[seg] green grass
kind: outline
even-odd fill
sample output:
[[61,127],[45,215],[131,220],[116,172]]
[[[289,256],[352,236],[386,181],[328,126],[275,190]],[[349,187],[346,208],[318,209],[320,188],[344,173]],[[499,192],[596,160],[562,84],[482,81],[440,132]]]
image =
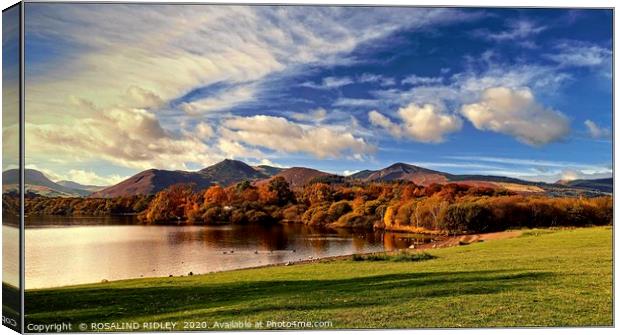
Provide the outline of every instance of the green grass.
[[420,262],[368,261],[338,260],[309,264],[243,270],[188,277],[131,280],[26,292],[27,323],[80,322],[114,322],[177,321],[219,321],[291,321],[296,320],[329,321],[337,328],[477,327],[536,326],[612,326],[612,227],[598,227],[556,231],[504,240],[498,240],[430,251],[437,258]]

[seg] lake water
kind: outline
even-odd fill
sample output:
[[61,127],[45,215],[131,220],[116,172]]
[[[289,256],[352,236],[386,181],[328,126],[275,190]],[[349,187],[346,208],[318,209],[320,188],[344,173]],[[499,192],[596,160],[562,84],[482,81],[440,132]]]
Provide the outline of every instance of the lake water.
[[415,243],[429,242],[428,238],[419,235],[373,231],[328,230],[309,227],[299,224],[289,224],[266,226],[155,226],[135,225],[132,218],[92,218],[88,219],[30,218],[26,232],[26,289],[42,288],[131,278],[187,275],[190,271],[196,274],[282,263],[323,257],[406,248]]

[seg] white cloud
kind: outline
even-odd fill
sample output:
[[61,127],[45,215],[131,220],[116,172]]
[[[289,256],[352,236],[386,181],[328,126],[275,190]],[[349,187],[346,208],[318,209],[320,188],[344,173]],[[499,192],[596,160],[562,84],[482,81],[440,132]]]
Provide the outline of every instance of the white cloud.
[[441,84],[443,80],[441,77],[430,77],[418,76],[414,74],[407,77],[401,81],[401,84],[420,85],[430,85]]
[[[520,92],[513,95],[518,98],[524,92],[532,96],[530,104],[519,112],[511,111],[509,117],[491,112],[483,113],[489,118],[504,118],[503,125],[490,125],[477,118],[472,113],[472,119],[476,118],[478,128],[490,130],[495,129],[499,132],[511,135],[528,144],[541,145],[564,137],[570,131],[568,121],[563,114],[541,106],[534,100],[532,91],[541,92],[547,96],[552,96],[563,85],[573,77],[569,74],[558,70],[558,66],[550,66],[519,64],[514,65],[497,63],[486,60],[467,71],[453,75],[445,80],[450,82],[443,84],[437,80],[426,79],[422,81],[438,83],[418,86],[405,90],[399,90],[395,88],[374,91],[373,95],[378,101],[375,105],[394,107],[414,103],[419,105],[432,104],[443,110],[461,110],[465,106],[481,107],[480,102],[485,99],[484,95],[489,89],[504,88],[512,92]],[[532,115],[537,117],[538,125],[527,124]],[[538,135],[534,132],[547,128],[545,134]],[[483,70],[473,70],[482,66]],[[415,81],[420,77],[414,76]]]
[[342,173],[343,176],[349,176],[354,174],[361,171],[359,170],[344,170]]
[[246,157],[261,158],[265,155],[258,150],[248,148],[241,143],[237,141],[224,138],[219,138],[217,142],[217,148],[223,152],[227,158],[241,158]]
[[260,147],[279,152],[292,153],[307,153],[319,158],[342,157],[342,156],[357,157],[373,152],[374,148],[361,137],[357,137],[345,128],[337,128],[333,126],[310,126],[298,124],[281,117],[262,115],[247,117],[237,117],[224,121],[220,134],[224,139],[243,143],[250,146]]
[[377,83],[381,86],[390,86],[395,85],[396,81],[392,78],[377,74],[365,73],[362,74],[362,75],[358,77],[357,81],[361,83]]
[[610,136],[610,130],[607,128],[603,128],[597,125],[594,121],[588,120],[587,119],[584,123],[588,131],[588,133],[592,138],[597,139],[606,138]]
[[204,140],[209,139],[214,136],[214,131],[212,127],[208,124],[203,122],[201,122],[196,125],[195,130],[196,134],[200,138]]
[[559,180],[565,180],[569,181],[579,179],[592,179],[609,178],[613,177],[611,171],[601,172],[593,172],[589,173],[578,170],[566,169],[561,172]]
[[608,71],[611,72],[611,66],[612,50],[594,44],[578,41],[567,41],[557,45],[556,48],[558,52],[554,54],[546,54],[545,57],[556,62],[561,66],[585,67],[606,66]]
[[376,106],[380,101],[377,99],[372,99],[352,98],[338,98],[332,105],[336,107],[361,107]]
[[372,124],[388,130],[395,137],[407,136],[419,142],[438,143],[445,141],[445,136],[450,133],[460,130],[462,126],[462,120],[457,116],[443,111],[439,106],[432,104],[419,105],[412,103],[399,109],[397,113],[400,119],[401,124],[396,124],[383,115],[375,111],[369,112],[369,119]]
[[[136,168],[184,168],[186,163],[207,164],[239,149],[232,144],[208,145],[203,141],[210,133],[207,127],[189,130],[179,128],[196,122],[160,123],[160,117],[167,115],[158,109],[196,89],[220,83],[226,88],[214,95],[180,105],[186,119],[202,119],[204,113],[222,112],[260,98],[268,78],[304,71],[308,66],[317,67],[350,61],[347,55],[361,44],[383,37],[405,27],[415,29],[478,18],[478,13],[438,8],[407,11],[390,8],[372,8],[268,6],[170,6],[92,5],[86,6],[33,4],[30,8],[26,31],[49,45],[56,46],[59,57],[49,58],[30,70],[26,76],[28,137],[26,150],[31,160],[38,162],[62,157],[68,170],[76,159],[101,165],[101,160],[122,166]],[[346,144],[337,149],[305,147],[302,151],[322,155],[330,155],[348,148],[355,152],[367,152],[369,145],[360,138],[331,128],[304,129],[307,138],[325,131],[328,137]],[[347,84],[348,79],[327,78],[321,83],[333,87]],[[72,96],[86,103],[70,103]]]
[[105,160],[124,167],[141,168],[185,169],[190,162],[206,165],[217,161],[222,155],[203,143],[201,138],[187,134],[176,135],[164,129],[153,113],[143,109],[131,109],[123,108],[99,109],[83,99],[76,102],[81,106],[89,105],[95,112],[92,117],[75,120],[70,124],[57,125],[26,123],[28,148],[28,157],[37,157],[40,162],[57,157],[71,157],[71,161],[84,160]]
[[327,112],[324,108],[320,107],[319,108],[313,109],[309,111],[306,113],[301,113],[297,112],[291,113],[290,117],[298,121],[309,121],[318,123],[324,120],[327,116]]
[[327,90],[349,85],[354,83],[353,79],[349,77],[324,77],[321,83],[305,82],[299,86],[312,88],[317,89],[322,89]]
[[377,126],[386,130],[395,137],[400,138],[403,134],[403,130],[401,126],[393,122],[387,117],[380,113],[375,110],[368,113],[369,120],[372,125]]
[[546,26],[538,25],[533,22],[526,20],[513,20],[507,22],[507,30],[502,31],[493,33],[489,32],[485,32],[482,36],[492,40],[498,41],[519,40],[525,39],[533,35],[536,35],[548,28]]
[[[512,158],[500,157],[474,156],[449,156],[448,158],[459,160],[488,162],[493,163],[497,163],[507,165],[516,165],[540,168],[562,168],[569,167],[586,171],[600,170],[602,166],[566,161],[557,161],[533,159]],[[610,169],[607,167],[602,167],[604,169]]]
[[127,89],[125,97],[127,105],[143,109],[156,108],[160,107],[164,105],[164,101],[156,94],[151,91],[145,89],[137,86],[131,86]]
[[556,68],[547,66],[524,64],[511,65],[495,63],[491,63],[486,70],[480,73],[468,72],[461,73],[454,76],[455,81],[454,85],[461,91],[461,96],[478,94],[489,88],[501,86],[516,89],[526,87],[547,92],[551,92],[555,91],[562,85],[572,78],[568,73],[559,72]]
[[121,176],[117,174],[104,175],[100,175],[91,170],[71,169],[65,173],[58,173],[52,170],[33,164],[27,164],[26,169],[33,169],[41,172],[49,179],[56,182],[66,180],[76,182],[83,185],[88,185],[105,186],[117,184],[127,178],[127,176]]
[[458,116],[447,113],[441,110],[438,106],[431,104],[426,104],[422,106],[415,104],[410,104],[407,106],[399,109],[398,113],[404,123],[404,130],[408,135],[416,140],[423,142],[430,142],[434,143],[443,142],[446,134],[460,130],[462,126],[462,121]]
[[238,105],[252,101],[256,95],[256,87],[253,85],[240,85],[240,86],[228,89],[216,95],[194,101],[182,103],[180,107],[183,111],[190,115],[199,115],[205,113],[211,113],[229,109]]
[[77,169],[70,169],[67,174],[65,180],[73,181],[83,185],[93,185],[104,186],[113,185],[122,181],[127,178],[116,174],[105,176],[101,176],[92,171],[81,170]]
[[461,112],[478,130],[488,130],[513,136],[520,141],[533,146],[538,146],[562,139],[569,133],[569,122],[566,116],[561,113],[543,106],[536,101],[531,91],[526,88],[515,90],[504,87],[495,87],[484,90],[481,99],[477,103],[462,105]]
[[571,161],[560,161],[516,158],[475,156],[450,156],[445,158],[453,159],[464,162],[455,162],[457,166],[461,164],[468,164],[477,165],[479,161],[483,164],[492,162],[495,166],[484,167],[470,172],[472,173],[490,175],[499,175],[523,179],[532,181],[555,182],[561,179],[583,179],[608,178],[612,176],[612,169],[610,164],[588,164]]

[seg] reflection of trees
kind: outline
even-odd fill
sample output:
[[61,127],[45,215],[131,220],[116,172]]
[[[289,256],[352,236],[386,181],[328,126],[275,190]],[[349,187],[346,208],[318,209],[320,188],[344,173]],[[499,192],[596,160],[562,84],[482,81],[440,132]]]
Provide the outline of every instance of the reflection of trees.
[[430,235],[417,234],[390,232],[385,232],[383,236],[383,242],[385,250],[390,251],[407,248],[412,245],[416,244],[415,245],[428,243],[432,240]]
[[172,233],[168,237],[170,243],[180,243],[192,241],[202,241],[207,247],[216,248],[229,248],[233,249],[241,247],[250,249],[253,248],[258,251],[287,250],[290,244],[290,237],[296,235],[284,230],[282,226],[276,225],[266,227],[261,225],[246,225],[244,226],[230,226],[218,227],[206,226],[180,227],[178,232]]

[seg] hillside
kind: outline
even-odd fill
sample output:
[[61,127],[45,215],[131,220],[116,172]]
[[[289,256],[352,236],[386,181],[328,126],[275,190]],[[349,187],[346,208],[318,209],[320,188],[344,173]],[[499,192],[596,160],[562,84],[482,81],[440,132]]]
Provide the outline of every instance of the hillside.
[[[25,169],[25,184],[26,192],[36,193],[37,194],[46,196],[63,197],[78,197],[85,196],[91,193],[91,192],[83,190],[70,188],[54,182],[48,178],[40,171],[32,169]],[[12,190],[17,190],[19,182],[19,169],[12,169],[3,172],[2,176],[3,192],[8,192]]]
[[396,163],[381,170],[373,171],[365,170],[352,175],[351,177],[354,178],[366,181],[381,181],[404,180],[408,180],[420,185],[429,185],[433,183],[444,183],[449,181],[450,174],[423,168],[413,165],[402,163]]
[[268,176],[273,176],[285,170],[285,168],[276,167],[265,165],[259,165],[254,167],[256,170]]
[[161,190],[174,184],[183,183],[195,184],[196,189],[206,188],[214,184],[219,184],[223,186],[229,186],[244,180],[261,180],[269,178],[274,171],[279,171],[277,167],[263,166],[255,168],[241,161],[227,159],[196,172],[159,170],[153,169],[141,172],[129,178],[118,184],[93,193],[91,197],[109,197],[124,196],[142,194],[153,194]]
[[293,168],[286,169],[275,175],[274,177],[282,177],[293,187],[299,187],[303,186],[307,184],[314,179],[320,177],[332,176],[332,174],[313,169],[301,167],[291,167]]
[[225,159],[223,161],[203,169],[198,172],[209,180],[224,186],[228,186],[244,180],[255,180],[267,178],[271,175],[254,168],[243,162],[235,160]]
[[[92,197],[112,197],[142,194],[153,194],[176,183],[192,183],[199,189],[208,187],[213,184],[229,186],[244,180],[248,180],[260,184],[276,176],[282,176],[293,187],[300,187],[320,177],[328,181],[332,179],[349,180],[353,179],[363,182],[405,180],[424,186],[435,184],[456,183],[482,187],[503,188],[520,193],[544,193],[554,196],[592,196],[613,192],[613,179],[561,181],[553,183],[532,182],[509,177],[480,175],[456,175],[404,163],[396,163],[379,170],[364,170],[347,177],[340,176],[305,167],[281,168],[264,165],[254,167],[240,161],[227,159],[196,172],[149,169],[139,173],[118,184],[106,188],[92,185],[83,185],[70,181],[53,182],[40,172],[35,170],[27,169],[27,190],[39,194],[49,196],[86,196],[92,193]],[[17,170],[10,170],[2,173],[5,181],[4,190],[17,189]]]
[[559,181],[556,183],[563,185],[578,188],[592,189],[607,193],[613,193],[613,178],[604,178],[602,179],[579,179],[568,181]]
[[88,185],[84,185],[76,182],[65,180],[61,180],[63,181],[58,181],[57,184],[58,184],[65,187],[78,190],[82,190],[90,193],[94,192],[99,191],[106,188],[107,186]]
[[211,180],[202,174],[197,172],[174,171],[151,169],[139,173],[117,184],[94,193],[89,197],[113,197],[134,195],[143,194],[154,194],[174,184],[183,183],[194,184],[197,189],[207,188],[212,184]]

